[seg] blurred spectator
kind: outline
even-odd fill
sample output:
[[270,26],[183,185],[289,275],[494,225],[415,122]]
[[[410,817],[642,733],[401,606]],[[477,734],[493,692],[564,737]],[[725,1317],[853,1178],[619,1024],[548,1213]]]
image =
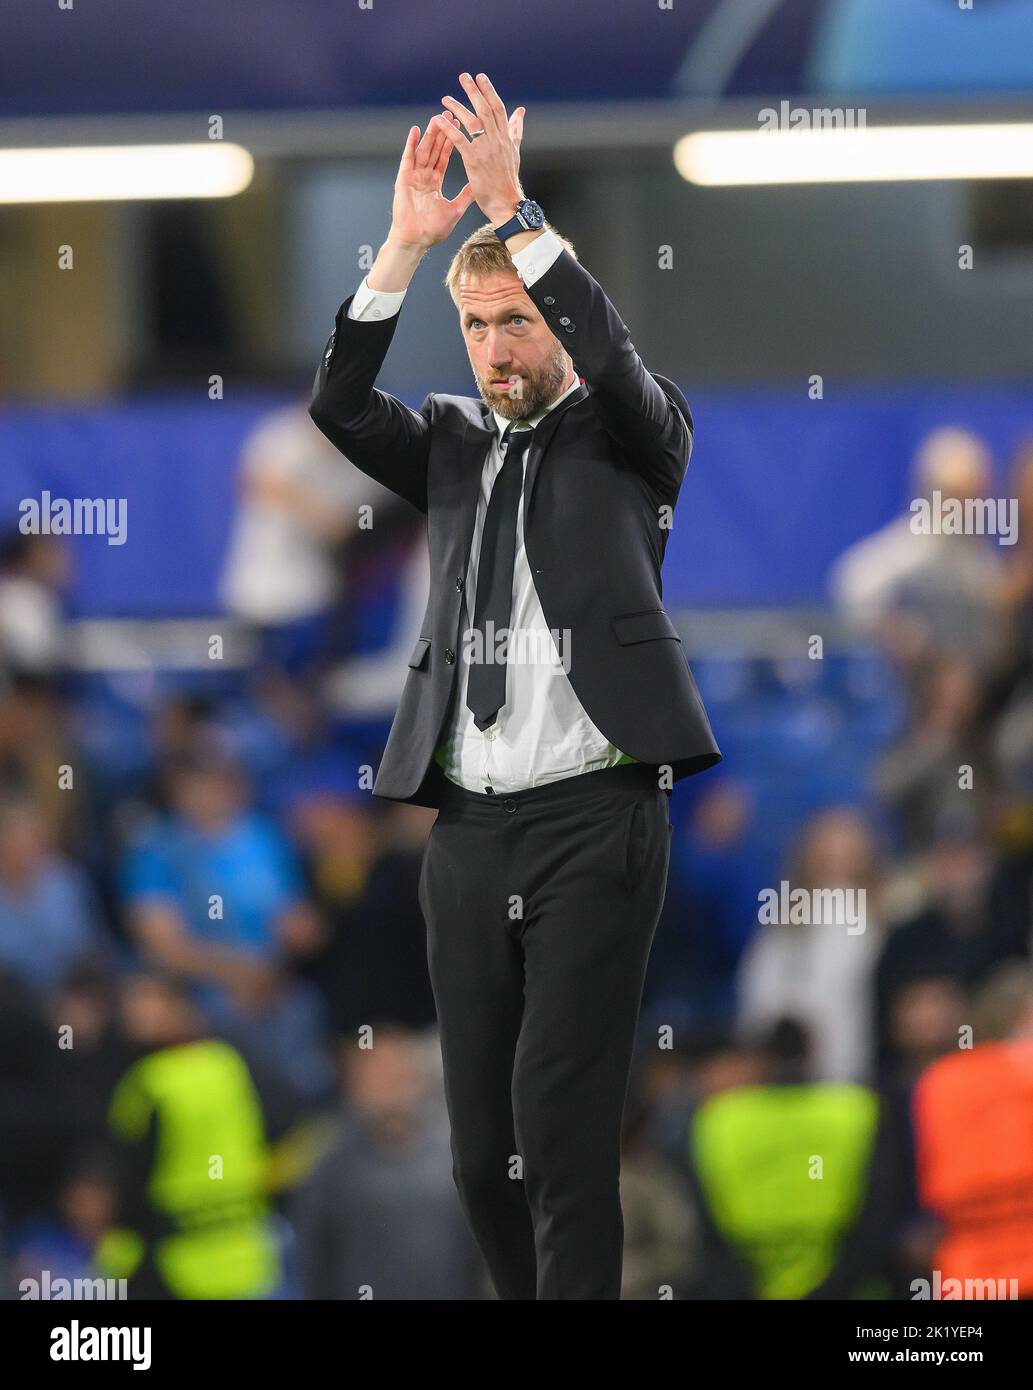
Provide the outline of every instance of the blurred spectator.
[[44,815],[54,846],[71,853],[82,850],[90,838],[91,826],[89,777],[74,736],[74,709],[62,698],[54,681],[46,677],[18,675],[9,682],[6,691],[0,691],[0,785],[30,795]]
[[294,758],[292,767],[281,780],[277,808],[306,867],[313,898],[329,915],[355,902],[366,883],[374,850],[373,820],[369,792],[359,787],[360,770],[355,761],[340,753],[321,750],[311,757]]
[[891,1297],[907,1299],[913,1297],[912,1280],[928,1276],[936,1234],[934,1218],[922,1208],[916,1183],[913,1114],[914,1086],[928,1066],[957,1047],[968,1012],[968,996],[954,979],[932,974],[911,978],[891,999],[887,1028],[892,1060],[880,1084],[884,1121],[879,1158],[883,1166],[881,1216],[887,1239],[887,1272]]
[[15,532],[0,545],[0,671],[37,676],[51,676],[63,669],[67,659],[63,596],[69,580],[70,553],[66,542],[61,537]]
[[767,1076],[761,1085],[733,1085],[704,1099],[692,1117],[688,1139],[689,1170],[703,1235],[701,1298],[751,1298],[862,1297],[881,1276],[886,1264],[880,1227],[884,1165],[875,1166],[881,1117],[877,1096],[863,1085],[810,1080],[807,1031],[788,1021],[774,1025],[767,1043]]
[[725,777],[717,779],[702,790],[686,822],[672,815],[671,860],[666,895],[647,970],[643,999],[648,1012],[662,1014],[668,1022],[682,1021],[695,1030],[732,1020],[735,1009],[734,979],[739,960],[756,924],[760,856],[755,845],[755,792],[746,782]]
[[75,1117],[67,1103],[66,1074],[54,1029],[44,1015],[39,997],[21,978],[0,969],[0,1136],[0,1217],[8,1232],[8,1243],[17,1244],[19,1223],[52,1212],[67,1171],[69,1150],[76,1138]]
[[146,961],[184,974],[198,984],[198,999],[211,1023],[237,1042],[271,1054],[298,1085],[315,1095],[327,1090],[331,1070],[321,1044],[322,1008],[316,990],[291,976],[291,961],[317,950],[323,939],[321,924],[304,894],[299,868],[288,844],[275,825],[245,809],[243,778],[235,764],[199,753],[171,765],[168,780],[171,814],[144,829],[127,855],[122,875],[131,933]]
[[90,1280],[94,1280],[93,1253],[112,1217],[112,1196],[108,1167],[96,1156],[91,1166],[84,1166],[65,1181],[57,1194],[54,1216],[38,1216],[19,1229],[16,1249],[13,1253],[11,1277],[12,1297],[26,1297],[23,1281],[31,1279],[38,1288],[56,1288],[58,1280]]
[[948,833],[957,837],[977,834],[987,825],[996,788],[995,769],[985,730],[980,722],[981,685],[972,664],[959,658],[944,658],[934,663],[918,689],[910,726],[902,740],[882,757],[874,769],[873,782],[880,797],[895,814],[904,848],[913,853]]
[[[831,589],[840,608],[865,632],[878,636],[907,671],[915,671],[936,653],[962,653],[984,669],[1000,659],[1005,638],[997,604],[1003,566],[994,539],[978,534],[926,534],[916,528],[917,518],[910,511],[848,549],[837,562],[830,575]],[[985,442],[963,429],[948,427],[935,430],[924,439],[917,455],[913,485],[915,497],[934,505],[934,493],[939,492],[941,503],[985,497],[991,482],[991,460]]]
[[454,1182],[447,1116],[429,1050],[437,1045],[432,1034],[424,1042],[405,1029],[373,1023],[369,1048],[346,1042],[340,1048],[343,1112],[337,1137],[297,1196],[294,1211],[300,1281],[305,1298],[325,1300],[470,1300],[489,1296],[482,1260],[465,1221]]
[[986,694],[985,711],[988,717],[998,719],[995,748],[1009,791],[1029,804],[1033,804],[1033,440],[1029,440],[1018,452],[1012,471],[1012,492],[1018,503],[1018,539],[1010,552],[999,595],[1010,642],[1007,656]]
[[1021,445],[1011,466],[1010,496],[1016,498],[1018,509],[1018,523],[1016,543],[1008,549],[998,597],[1009,625],[1014,675],[1029,674],[1033,669],[1033,437]]
[[373,1016],[418,1030],[434,1023],[436,1016],[427,963],[426,929],[417,896],[423,849],[435,814],[426,808],[399,803],[379,811],[366,830],[370,855],[360,892],[349,902],[326,907],[334,935],[323,962],[323,977],[330,1001],[333,1029],[339,1035],[352,1036],[356,1028]]
[[366,505],[384,513],[398,505],[392,494],[348,465],[310,423],[307,398],[263,418],[245,443],[240,468],[240,500],[220,589],[228,612],[263,632],[266,658],[292,672],[307,667],[322,654],[326,639],[326,619],[339,595],[342,573],[342,545],[362,523],[360,508]]
[[620,1191],[624,1228],[624,1247],[621,1298],[627,1300],[684,1299],[691,1279],[699,1277],[696,1222],[680,1171],[656,1147],[648,1133],[651,1115],[647,1092],[640,1085],[641,1077],[633,1076],[623,1122]]
[[967,1014],[967,992],[957,979],[931,970],[927,973],[913,974],[890,995],[886,1028],[889,1041],[895,1060],[889,1080],[896,1086],[910,1087],[931,1063],[957,1046]]
[[392,617],[386,642],[374,650],[357,652],[341,662],[328,674],[325,693],[329,707],[342,718],[354,720],[381,720],[391,718],[408,672],[408,660],[422,629],[429,592],[429,561],[425,533],[421,531],[413,540],[405,539],[403,551],[395,561],[395,576],[398,588],[396,610]]
[[988,918],[994,946],[988,954],[995,961],[1013,957],[1028,960],[1033,954],[1033,840],[1016,835],[1013,843],[1009,843],[1002,832],[1002,850],[994,863],[989,893]]
[[[738,978],[740,1027],[749,1033],[768,1027],[781,1018],[792,1018],[805,1025],[813,1037],[815,1076],[824,1080],[869,1081],[872,1075],[873,970],[881,944],[878,865],[874,837],[861,815],[847,807],[822,812],[806,825],[787,881],[791,892],[803,888],[822,908],[807,922],[782,921],[760,926],[743,959]],[[825,904],[830,904],[835,920],[814,920],[826,916]],[[851,915],[849,904],[860,910]],[[815,896],[831,889],[832,895]]]
[[142,1055],[128,1068],[114,1091],[109,1112],[113,1159],[111,1219],[95,1253],[100,1277],[127,1279],[130,1299],[263,1298],[277,1288],[282,1271],[267,1200],[269,1149],[260,1096],[242,1056],[226,1042],[210,1038],[184,984],[169,975],[138,975],[126,979],[121,990],[125,1032]]
[[155,705],[150,721],[155,760],[159,767],[166,767],[203,750],[216,754],[226,751],[219,720],[222,712],[219,701],[212,696],[191,692],[170,695]]
[[[1026,965],[1011,962],[988,980],[973,1003],[974,1047],[955,1051],[932,1064],[918,1082],[914,1098],[918,1189],[923,1204],[940,1219],[942,1236],[930,1260],[946,1297],[987,1298],[1033,1297],[1033,1135],[1029,1121],[1033,1110],[1033,976]],[[955,1292],[947,1281],[961,1280]]]
[[296,779],[299,760],[309,761],[329,754],[326,718],[311,683],[269,665],[249,674],[245,688],[239,692],[193,691],[171,694],[155,707],[150,723],[157,777],[149,799],[160,803],[163,794],[162,769],[177,759],[200,754],[234,762],[247,769],[249,782],[262,809],[273,811],[284,792]]
[[986,976],[993,966],[1011,952],[988,910],[988,895],[993,864],[987,846],[976,838],[943,838],[929,854],[924,870],[926,901],[918,911],[887,934],[876,968],[877,1030],[880,1065],[884,1073],[898,1066],[901,1060],[892,1038],[892,1020],[898,996],[916,981],[936,977],[953,982],[966,993]]
[[109,944],[102,931],[93,890],[82,868],[52,850],[47,825],[36,804],[28,798],[10,794],[0,799],[0,964],[42,995],[61,986],[78,963],[88,956],[104,956]]
[[96,1151],[107,1134],[107,1106],[116,1082],[131,1060],[130,1047],[120,1028],[117,1004],[117,985],[115,976],[93,961],[76,967],[50,999],[48,1013],[54,1034],[66,1040],[60,1055],[68,1106],[74,1118],[76,1140],[71,1157]]

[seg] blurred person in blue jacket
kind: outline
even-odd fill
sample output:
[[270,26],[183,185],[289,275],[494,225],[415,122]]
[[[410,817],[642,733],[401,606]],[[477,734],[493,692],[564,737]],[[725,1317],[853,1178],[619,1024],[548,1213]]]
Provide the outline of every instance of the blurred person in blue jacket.
[[332,1084],[332,1069],[322,1046],[323,1010],[318,990],[293,974],[292,963],[316,950],[323,940],[323,927],[306,898],[300,870],[287,840],[273,823],[247,809],[244,781],[240,768],[212,752],[182,757],[168,769],[169,814],[143,829],[126,855],[121,878],[131,937],[147,963],[178,972],[195,982],[197,1000],[211,1024],[229,1039],[271,1056],[306,1094],[323,1095]]

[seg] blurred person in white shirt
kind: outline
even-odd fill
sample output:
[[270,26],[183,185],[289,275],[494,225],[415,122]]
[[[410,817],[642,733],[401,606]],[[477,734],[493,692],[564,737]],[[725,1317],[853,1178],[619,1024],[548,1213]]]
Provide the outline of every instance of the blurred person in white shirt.
[[300,648],[306,658],[314,655],[321,640],[318,620],[326,616],[342,595],[342,546],[362,527],[375,526],[378,509],[395,508],[397,499],[379,484],[345,465],[340,455],[312,425],[305,400],[276,411],[261,420],[244,444],[239,475],[240,501],[220,583],[220,597],[229,614],[265,633],[297,638],[273,647]]
[[760,926],[744,955],[739,970],[737,1024],[745,1036],[754,1036],[786,1017],[803,1024],[811,1038],[814,1080],[869,1083],[873,1072],[874,1014],[873,976],[883,937],[878,918],[876,849],[873,837],[863,818],[851,808],[834,808],[816,815],[804,829],[796,861],[789,878],[789,889],[816,892],[843,890],[842,903],[852,891],[862,906],[859,931],[850,913],[835,915],[833,920],[783,921]]
[[34,676],[48,676],[57,673],[65,663],[65,619],[63,597],[70,576],[70,553],[66,542],[61,537],[15,532],[0,547],[0,666],[8,672]]

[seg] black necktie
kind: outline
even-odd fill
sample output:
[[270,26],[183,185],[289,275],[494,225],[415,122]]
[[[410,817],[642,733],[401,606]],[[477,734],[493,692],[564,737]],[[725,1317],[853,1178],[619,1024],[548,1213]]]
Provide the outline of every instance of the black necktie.
[[471,662],[466,701],[473,714],[477,728],[483,731],[492,725],[505,702],[506,688],[506,663],[494,661],[494,646],[499,634],[510,629],[517,518],[523,483],[523,459],[533,434],[531,429],[515,430],[511,423],[504,434],[505,459],[492,487],[481,539],[473,627],[480,634],[479,645],[472,648],[472,655],[481,659]]

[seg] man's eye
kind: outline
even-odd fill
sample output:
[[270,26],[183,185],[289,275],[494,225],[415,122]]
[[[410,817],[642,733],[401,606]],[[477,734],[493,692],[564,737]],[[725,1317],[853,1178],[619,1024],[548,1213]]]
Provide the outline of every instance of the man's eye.
[[511,316],[511,323],[522,323],[526,321],[525,316],[518,315]]

